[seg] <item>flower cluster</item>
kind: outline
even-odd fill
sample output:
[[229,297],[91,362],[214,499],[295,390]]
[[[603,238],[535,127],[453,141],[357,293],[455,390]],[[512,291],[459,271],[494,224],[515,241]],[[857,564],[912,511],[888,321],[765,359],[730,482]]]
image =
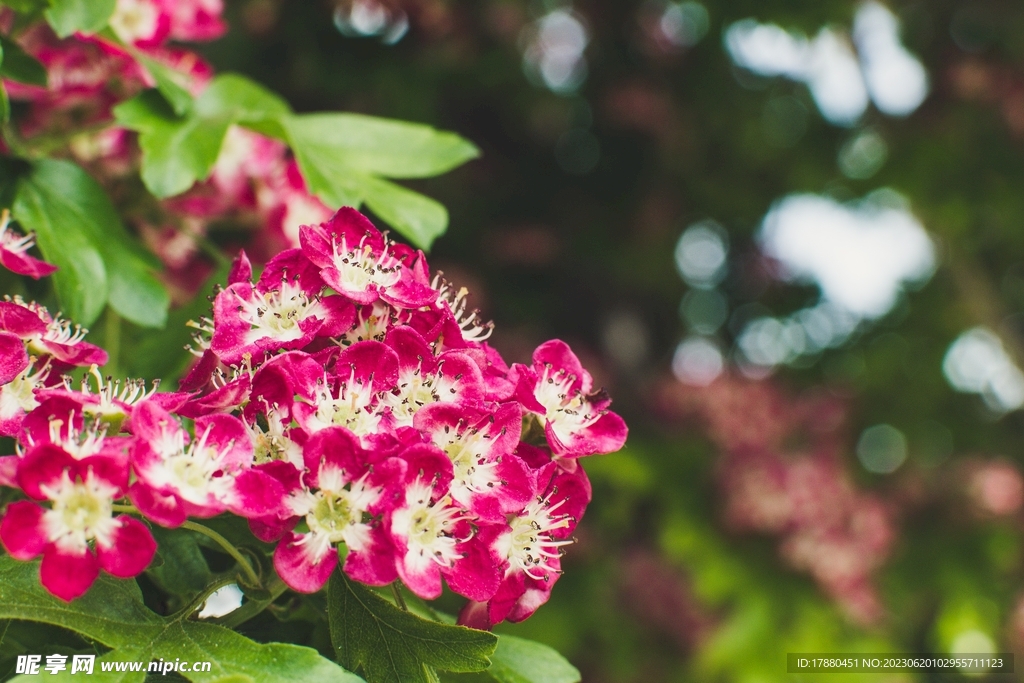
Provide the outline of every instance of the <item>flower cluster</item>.
[[[103,363],[102,352],[37,307],[11,300],[0,316],[5,351],[0,406],[14,405],[5,432],[18,437],[19,453],[4,460],[2,481],[36,500],[11,504],[0,528],[0,538],[13,556],[26,559],[43,554],[42,584],[66,600],[83,593],[101,568],[117,576],[132,576],[146,567],[155,547],[146,526],[114,510],[135,511],[166,528],[227,512],[247,518],[255,536],[277,544],[272,563],[283,580],[298,592],[318,591],[338,564],[351,579],[379,587],[399,579],[415,594],[427,600],[440,596],[443,583],[470,600],[459,620],[477,627],[526,618],[547,599],[560,573],[560,555],[590,499],[590,485],[577,458],[620,449],[627,429],[566,343],[555,340],[537,347],[531,364],[508,366],[486,340],[492,328],[467,309],[465,292],[430,274],[423,253],[390,241],[356,210],[344,207],[325,223],[301,226],[300,246],[274,256],[256,280],[244,251],[235,261],[227,285],[214,297],[212,317],[195,323],[197,361],[176,393],[156,393],[135,382],[123,387],[95,377],[79,390],[42,379],[26,386],[29,369],[50,378],[58,365]],[[59,574],[52,567],[71,560],[81,571]]]

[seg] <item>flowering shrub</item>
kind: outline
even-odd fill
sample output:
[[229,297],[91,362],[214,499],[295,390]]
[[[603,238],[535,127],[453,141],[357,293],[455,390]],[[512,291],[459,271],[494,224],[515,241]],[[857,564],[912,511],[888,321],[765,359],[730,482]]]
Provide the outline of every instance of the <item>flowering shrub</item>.
[[[536,348],[530,365],[508,365],[487,341],[493,327],[467,308],[467,293],[430,272],[423,249],[444,230],[448,218],[440,204],[384,179],[438,174],[477,154],[464,139],[423,126],[343,114],[295,115],[281,99],[241,76],[216,75],[200,58],[168,41],[213,39],[224,31],[219,1],[120,0],[91,3],[22,3],[1,11],[4,93],[20,103],[6,133],[5,186],[13,208],[0,223],[0,265],[34,281],[52,275],[53,291],[44,305],[27,301],[20,284],[0,303],[0,434],[12,441],[14,453],[0,457],[4,507],[0,528],[0,618],[49,621],[112,648],[111,658],[130,646],[124,630],[140,633],[152,657],[179,658],[174,649],[203,637],[223,654],[220,673],[269,680],[358,679],[301,646],[259,644],[195,617],[212,594],[237,583],[246,601],[216,621],[232,628],[268,609],[277,613],[303,605],[328,623],[337,663],[371,681],[436,680],[433,670],[489,671],[499,680],[519,680],[542,660],[549,680],[577,680],[574,669],[542,645],[486,634],[495,623],[525,620],[547,600],[561,572],[560,557],[592,495],[579,457],[619,450],[627,429],[567,344],[555,339]],[[122,316],[139,329],[164,326],[172,298],[188,306],[217,264],[227,283],[214,289],[211,312],[195,322],[191,361],[177,391],[160,391],[157,382],[103,376],[100,367],[117,374]],[[155,613],[119,581],[145,573],[161,592],[167,614]],[[455,627],[422,603],[440,597],[444,586],[467,599]],[[226,221],[237,226],[230,265],[210,230]],[[414,244],[395,242],[356,209],[362,202]],[[109,199],[136,175],[148,192],[121,206]],[[230,556],[230,568],[213,573],[199,547]],[[103,313],[105,349],[87,341],[85,329]],[[301,601],[327,587],[327,604]],[[135,243],[128,226],[139,233],[158,259]],[[390,629],[365,629],[367,618]],[[446,642],[443,653],[422,643]],[[370,588],[392,586],[387,598]]]

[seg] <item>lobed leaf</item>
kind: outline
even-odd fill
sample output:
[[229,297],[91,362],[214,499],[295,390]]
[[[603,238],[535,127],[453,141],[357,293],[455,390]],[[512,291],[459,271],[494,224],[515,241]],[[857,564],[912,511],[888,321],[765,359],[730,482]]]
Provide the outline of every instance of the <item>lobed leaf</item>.
[[[85,595],[67,604],[46,592],[38,582],[38,562],[20,562],[7,556],[0,556],[0,617],[42,622],[67,628],[110,647],[112,651],[97,660],[92,680],[102,683],[134,683],[145,679],[145,673],[100,673],[101,661],[118,662],[159,660],[208,661],[213,665],[210,672],[180,672],[184,677],[196,683],[231,680],[253,683],[362,683],[362,679],[321,656],[312,648],[282,643],[260,644],[228,629],[212,624],[180,618],[161,618],[144,606],[137,582],[101,575]],[[72,682],[78,679],[66,671],[47,680]],[[24,676],[14,679],[23,683],[35,679]]]
[[366,204],[375,213],[418,247],[428,249],[435,239],[445,232],[448,222],[448,214],[446,208],[435,200],[391,182],[376,178],[366,178],[362,186]]
[[328,615],[332,642],[340,664],[350,670],[360,669],[369,683],[432,683],[438,680],[434,669],[457,672],[483,671],[490,665],[489,655],[494,652],[498,639],[491,633],[427,620],[400,609],[364,586],[350,581],[340,571],[336,571],[328,584]]
[[82,325],[89,325],[98,318],[107,300],[109,289],[106,270],[99,250],[77,222],[77,212],[60,197],[56,198],[44,179],[32,172],[19,180],[12,209],[15,218],[28,230],[35,232],[37,243],[45,259],[59,268],[51,277],[64,314]]
[[183,74],[157,61],[140,54],[135,55],[152,77],[156,85],[156,89],[165,99],[175,113],[180,116],[185,114],[192,105],[193,101],[192,96],[186,88],[188,78]]
[[139,132],[139,144],[143,154],[141,175],[145,186],[156,196],[162,198],[177,195],[187,190],[196,182],[208,178],[218,157],[229,126],[236,123],[259,127],[289,113],[288,105],[279,97],[249,79],[233,74],[222,74],[214,78],[200,96],[194,100],[178,87],[170,70],[146,62],[157,83],[157,91],[149,90],[114,108],[115,118],[120,125]]
[[192,113],[180,118],[157,92],[149,90],[114,108],[115,118],[120,125],[139,132],[139,143],[143,156],[141,175],[145,186],[156,196],[162,198],[176,195],[188,190],[196,181],[207,178],[217,158],[228,128],[232,122],[229,115],[199,117]]

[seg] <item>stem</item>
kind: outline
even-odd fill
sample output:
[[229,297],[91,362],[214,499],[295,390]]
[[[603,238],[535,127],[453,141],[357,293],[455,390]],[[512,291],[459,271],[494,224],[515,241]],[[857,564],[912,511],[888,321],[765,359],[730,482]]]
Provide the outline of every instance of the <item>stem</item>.
[[109,374],[115,376],[120,376],[119,361],[121,322],[120,316],[108,305],[105,318],[104,337],[105,346],[108,354],[108,362]]
[[241,567],[249,583],[254,586],[260,586],[260,581],[259,577],[255,572],[249,562],[245,557],[231,542],[215,531],[200,524],[188,520],[183,523],[182,527],[202,534],[214,541],[224,549]]
[[392,582],[390,585],[391,589],[396,601],[396,604],[404,611],[408,611],[408,608],[406,604],[398,586],[397,582]]
[[261,600],[253,600],[245,603],[234,611],[222,617],[208,620],[224,627],[234,629],[262,612],[289,588],[275,573],[266,587],[270,594],[268,598]]
[[180,620],[188,617],[203,606],[210,596],[222,588],[236,583],[235,577],[223,577],[208,586],[198,595],[184,608],[180,610],[171,617],[172,620]]
[[[243,554],[227,539],[215,531],[201,524],[186,520],[181,527],[203,534],[221,546],[242,568],[251,586],[261,586],[259,577]],[[115,504],[111,506],[113,512],[122,512],[132,514],[142,514],[133,504]]]

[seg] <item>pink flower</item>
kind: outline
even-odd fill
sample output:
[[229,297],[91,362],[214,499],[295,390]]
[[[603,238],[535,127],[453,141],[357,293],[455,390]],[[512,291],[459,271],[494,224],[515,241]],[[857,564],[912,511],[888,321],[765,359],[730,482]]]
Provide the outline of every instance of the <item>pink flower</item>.
[[19,439],[28,449],[43,444],[51,444],[77,460],[82,460],[96,456],[102,456],[120,464],[126,471],[128,467],[128,450],[130,438],[122,436],[107,436],[108,424],[86,414],[83,403],[72,397],[58,395],[45,399],[24,418]]
[[394,351],[385,344],[375,341],[364,341],[352,345],[340,353],[334,366],[334,374],[328,374],[308,356],[301,368],[296,367],[297,380],[290,395],[299,397],[292,410],[297,423],[309,434],[334,425],[344,426],[365,442],[368,437],[386,431],[386,426],[381,424],[387,411],[381,397],[394,386],[398,375],[398,359]]
[[[0,386],[0,436],[16,436],[20,431],[24,417],[39,404],[36,391],[45,387],[51,376],[48,362],[30,364],[10,381]],[[4,345],[12,347],[6,335],[0,333],[0,339],[4,339]],[[4,363],[10,363],[10,356],[5,355]],[[10,353],[9,348],[5,353]]]
[[10,213],[5,209],[0,216],[0,264],[15,273],[28,276],[37,280],[58,270],[56,266],[35,258],[26,253],[35,244],[34,235],[30,233],[23,236],[14,231],[10,226]]
[[369,220],[353,208],[343,207],[327,222],[317,227],[305,225],[300,228],[300,237],[303,251],[311,261],[321,268],[320,273],[326,283],[337,291],[359,304],[371,304],[380,299],[399,308],[417,308],[434,302],[438,296],[428,282],[422,253],[418,254],[408,247],[391,242],[375,228]]
[[160,0],[160,4],[164,12],[169,15],[170,23],[170,37],[175,40],[193,42],[213,40],[220,37],[228,28],[221,18],[223,11],[223,0]]
[[210,348],[224,363],[237,364],[247,354],[254,359],[261,359],[266,351],[301,348],[318,336],[327,337],[336,336],[351,326],[355,313],[350,302],[338,295],[322,296],[323,286],[316,268],[306,260],[298,250],[288,250],[271,259],[257,284],[253,286],[246,282],[237,282],[219,293],[214,303],[214,331]]
[[300,243],[300,227],[306,225],[318,225],[331,218],[333,212],[319,199],[310,193],[295,161],[274,165],[275,172],[262,179],[257,194],[258,207],[264,219],[264,237],[273,249],[271,253],[279,249],[282,244],[287,247],[298,247]]
[[132,420],[132,427],[136,437],[132,447],[131,458],[138,479],[129,490],[130,499],[147,517],[164,526],[173,527],[181,525],[188,516],[209,517],[229,510],[241,516],[253,518],[274,515],[280,507],[283,491],[278,481],[253,465],[253,447],[247,428],[238,418],[227,415],[212,415],[195,419],[196,439],[192,439],[172,415],[151,400],[138,405]]
[[492,533],[492,550],[503,563],[503,576],[496,592],[486,601],[475,600],[466,605],[459,617],[459,623],[486,629],[506,619],[516,622],[526,619],[550,597],[550,593],[561,572],[560,564],[561,548],[571,543],[571,535],[590,498],[590,485],[581,467],[574,474],[560,470],[556,463],[550,463],[534,473],[535,498],[515,515],[510,515],[507,522],[498,533]]
[[138,47],[154,47],[165,41],[170,32],[170,17],[155,0],[117,0],[115,9],[109,20],[109,26],[122,42]]
[[572,458],[617,451],[624,445],[628,429],[620,416],[608,410],[610,400],[604,391],[594,392],[592,378],[566,343],[554,339],[541,345],[534,351],[532,369],[518,364],[512,371],[517,373],[519,384],[518,395],[524,406],[541,417],[548,443],[555,455]]
[[434,357],[433,351],[421,335],[410,327],[398,326],[389,330],[384,342],[394,350],[398,358],[398,379],[392,390],[381,397],[382,402],[391,409],[391,419],[397,427],[412,426],[415,414],[424,406],[434,403],[458,403],[480,400],[484,397],[484,387],[480,369],[471,357],[463,351],[453,350]]
[[421,409],[414,417],[414,426],[447,455],[452,462],[453,472],[450,494],[458,504],[481,518],[504,521],[505,515],[522,509],[533,494],[528,467],[514,452],[519,442],[523,412],[518,404],[508,403],[492,407],[442,403],[434,403]]
[[493,595],[499,584],[499,561],[488,542],[489,536],[477,538],[467,513],[455,503],[449,492],[452,475],[452,462],[436,448],[425,445],[413,445],[401,455],[407,464],[403,495],[389,514],[388,528],[395,547],[395,564],[398,574],[411,591],[425,600],[440,597],[442,575],[454,591],[478,601],[486,600]]
[[57,316],[52,316],[46,308],[34,302],[26,303],[19,297],[8,298],[0,303],[0,330],[8,332],[25,341],[29,352],[41,356],[50,356],[64,366],[77,366],[102,365],[107,362],[107,353],[100,348],[83,340],[88,331]]
[[403,478],[405,467],[404,461],[392,458],[372,462],[349,431],[341,427],[330,427],[319,432],[307,441],[303,450],[306,472],[300,484],[296,479],[287,499],[287,506],[293,519],[290,526],[302,518],[309,530],[303,533],[287,532],[275,550],[274,565],[282,579],[295,590],[308,593],[317,591],[324,585],[338,562],[337,544],[343,543],[347,550],[343,570],[353,579],[372,585],[384,585],[396,579],[391,542],[377,519],[395,496],[397,483]]
[[124,515],[113,517],[112,502],[123,495],[127,482],[127,469],[111,459],[96,456],[78,460],[57,447],[47,444],[30,450],[18,467],[18,478],[26,494],[33,498],[51,502],[50,510],[25,500],[11,504],[0,525],[0,539],[9,553],[18,560],[29,560],[41,554],[40,578],[42,585],[59,598],[69,601],[85,593],[98,575],[100,568],[119,578],[133,578],[147,567],[156,552],[156,543],[143,523]]

